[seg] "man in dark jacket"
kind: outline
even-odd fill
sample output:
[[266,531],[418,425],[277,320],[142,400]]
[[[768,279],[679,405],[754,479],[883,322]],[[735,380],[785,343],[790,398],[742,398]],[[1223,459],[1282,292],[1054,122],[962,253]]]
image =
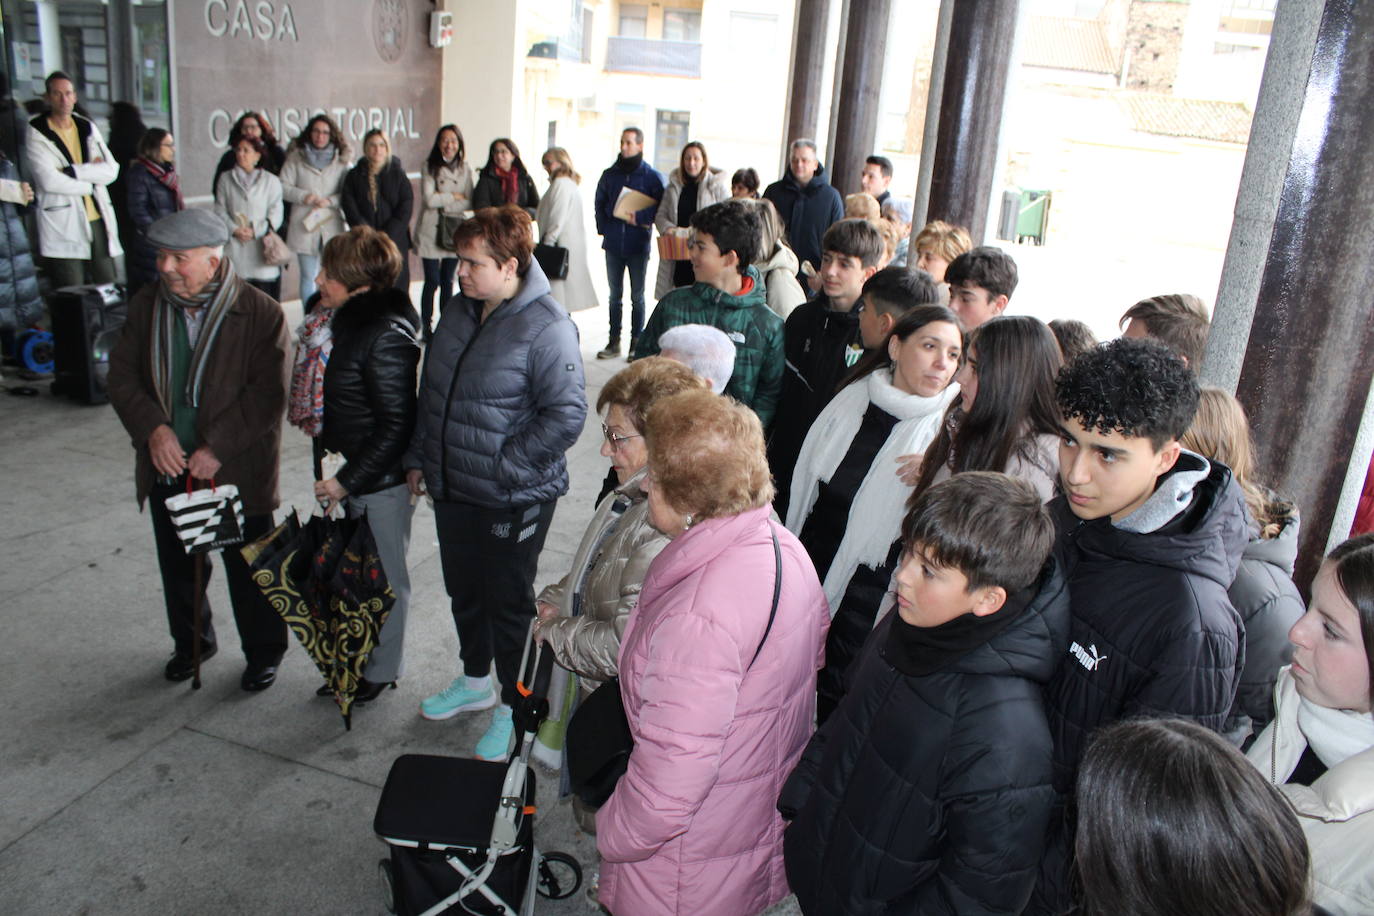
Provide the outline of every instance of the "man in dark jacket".
[[[1221,732],[1234,699],[1244,659],[1243,626],[1227,595],[1249,536],[1244,501],[1228,467],[1183,450],[1179,442],[1191,423],[1199,400],[1197,381],[1182,360],[1156,341],[1119,339],[1079,355],[1058,377],[1056,398],[1063,417],[1060,456],[1061,495],[1048,504],[1058,526],[1057,554],[1069,582],[1073,614],[1067,652],[1045,693],[1055,747],[1055,789],[1063,800],[1072,793],[1082,752],[1090,734],[1102,725],[1137,716],[1188,718]],[[1061,815],[1052,819],[1031,913],[1055,914],[1069,910],[1068,863],[1073,829]]]
[[973,471],[939,483],[923,493],[903,524],[904,560],[895,577],[898,606],[874,629],[848,677],[848,690],[835,712],[815,734],[780,796],[778,808],[791,822],[784,835],[785,871],[804,913],[828,916],[871,914],[1019,914],[1032,890],[1054,794],[1051,786],[1052,748],[1041,691],[1054,670],[1068,625],[1068,589],[1051,555],[1054,527],[1032,486],[1001,474]]
[[[145,238],[158,252],[159,282],[140,291],[129,303],[127,320],[111,355],[108,395],[135,448],[137,501],[149,503],[174,653],[164,670],[167,680],[182,681],[193,675],[194,602],[201,603],[201,660],[218,651],[206,594],[208,570],[196,597],[192,558],[186,554],[165,506],[167,497],[186,492],[191,481],[236,485],[243,503],[245,540],[254,541],[272,529],[272,511],[277,507],[281,425],[286,406],[289,337],[282,309],[273,299],[240,279],[223,253],[229,227],[209,209],[190,209],[169,215],[148,226]],[[228,589],[247,664],[240,683],[244,690],[257,691],[271,686],[287,644],[285,624],[251,580],[250,571],[236,548],[223,553]]]
[[[631,323],[629,352],[634,353],[635,342],[643,328],[645,317],[644,291],[651,234],[658,205],[663,196],[665,181],[662,175],[643,161],[643,133],[638,127],[628,127],[621,133],[620,154],[615,164],[602,173],[595,192],[594,211],[598,234],[602,235],[608,278],[610,315],[608,345],[596,355],[600,360],[620,356],[623,283],[624,273],[629,270],[631,288]],[[639,192],[652,199],[653,203],[622,218],[615,215],[617,204],[626,190]]]
[[[819,270],[822,253],[822,238],[827,229],[844,217],[843,201],[838,191],[829,184],[825,168],[818,160],[816,142],[809,139],[797,139],[791,144],[788,173],[765,189],[763,197],[774,204],[787,229],[790,245],[802,264],[809,263]],[[800,271],[797,279],[805,286],[807,278]]]

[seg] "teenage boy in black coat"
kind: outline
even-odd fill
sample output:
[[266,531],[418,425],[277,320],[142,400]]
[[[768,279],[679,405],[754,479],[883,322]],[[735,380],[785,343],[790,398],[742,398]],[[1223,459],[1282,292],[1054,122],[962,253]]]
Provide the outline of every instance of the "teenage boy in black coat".
[[[1057,673],[1046,689],[1047,712],[1055,745],[1055,789],[1064,801],[1071,795],[1085,742],[1093,730],[1119,720],[1141,716],[1187,718],[1221,732],[1234,698],[1244,660],[1243,626],[1227,595],[1249,536],[1243,497],[1228,468],[1182,449],[1179,441],[1192,422],[1199,399],[1198,383],[1185,363],[1158,341],[1122,338],[1083,353],[1059,373],[1056,398],[1063,418],[1060,451],[1061,494],[1048,504],[1058,530],[1056,553],[1068,579],[1072,605],[1070,638]],[[1028,914],[1060,914],[1072,907],[1068,862],[1074,827],[1059,813],[1051,822],[1039,883]]]
[[777,806],[790,823],[784,834],[785,871],[804,913],[828,916],[867,914],[1020,914],[1032,890],[1054,794],[1050,784],[1052,747],[1041,696],[1064,644],[1069,615],[1067,587],[1052,558],[1053,523],[1032,486],[999,473],[970,472],[939,483],[920,495],[903,524],[903,560],[895,577],[897,605],[875,628],[847,677],[847,694],[808,745]]

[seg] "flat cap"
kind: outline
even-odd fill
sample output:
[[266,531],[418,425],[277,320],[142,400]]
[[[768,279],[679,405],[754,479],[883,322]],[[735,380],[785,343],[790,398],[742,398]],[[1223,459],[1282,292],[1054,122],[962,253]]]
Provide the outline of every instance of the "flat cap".
[[208,209],[190,208],[173,213],[159,219],[149,226],[145,235],[150,246],[156,249],[179,251],[202,247],[217,247],[226,244],[230,235],[229,225],[214,211]]

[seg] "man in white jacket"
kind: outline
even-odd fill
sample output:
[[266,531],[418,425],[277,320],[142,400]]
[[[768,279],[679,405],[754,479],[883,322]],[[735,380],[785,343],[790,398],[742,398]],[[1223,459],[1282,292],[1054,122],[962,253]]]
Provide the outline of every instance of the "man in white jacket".
[[118,176],[118,167],[94,122],[73,113],[77,99],[72,79],[60,71],[55,71],[44,81],[50,113],[32,118],[26,140],[26,152],[36,195],[39,250],[54,289],[91,282],[106,283],[115,281],[114,258],[121,254],[116,220],[106,188]]

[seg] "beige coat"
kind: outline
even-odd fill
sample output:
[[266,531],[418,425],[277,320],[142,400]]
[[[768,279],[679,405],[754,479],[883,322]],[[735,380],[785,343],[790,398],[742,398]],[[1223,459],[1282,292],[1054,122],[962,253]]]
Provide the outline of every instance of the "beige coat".
[[[283,198],[293,205],[286,240],[290,248],[297,253],[318,256],[329,240],[344,231],[341,197],[342,184],[350,166],[343,155],[337,151],[332,162],[323,169],[316,169],[294,145],[288,154],[280,174]],[[329,200],[329,217],[312,230],[305,228],[305,218],[315,209],[302,203],[311,193]]]
[[589,267],[587,237],[583,206],[579,185],[569,177],[560,175],[552,181],[546,194],[540,199],[537,212],[537,220],[541,243],[566,248],[569,253],[569,265],[567,277],[563,279],[548,277],[553,298],[570,312],[595,307],[599,303]]
[[[455,169],[446,167],[440,168],[438,178],[432,176],[427,165],[422,166],[421,179],[420,213],[415,228],[414,237],[418,255],[422,258],[434,260],[457,257],[456,253],[439,246],[437,239],[438,215],[441,211],[451,216],[460,216],[463,212],[473,209],[473,190],[474,176],[471,167],[465,162]],[[454,197],[455,193],[461,195],[461,200]]]
[[807,301],[807,294],[795,277],[799,268],[799,262],[794,252],[779,240],[770,256],[765,262],[755,262],[763,277],[768,307],[785,320],[793,309]]
[[1337,916],[1369,916],[1374,910],[1374,810],[1374,746],[1329,769],[1309,787],[1285,784],[1308,746],[1297,722],[1299,698],[1290,667],[1282,668],[1275,685],[1275,718],[1254,741],[1246,756],[1277,786],[1294,806],[1307,838],[1312,856],[1315,902]]
[[[604,681],[617,675],[620,642],[629,614],[637,605],[641,587],[652,561],[669,542],[668,538],[650,526],[648,519],[648,501],[641,487],[644,470],[601,501],[581,540],[569,573],[560,581],[545,588],[537,599],[557,606],[562,616],[540,623],[539,633],[553,650],[558,663],[578,675],[584,697]],[[581,614],[571,617],[575,593],[581,595]],[[614,512],[617,503],[630,505],[621,513]]]
[[[674,168],[671,173],[655,218],[655,223],[660,235],[677,226],[678,204],[683,187],[683,179],[679,168]],[[699,211],[711,205],[730,199],[731,189],[727,175],[719,168],[709,167],[707,176],[698,190],[696,209]],[[673,289],[673,269],[676,262],[661,260],[659,264],[654,295],[656,299],[660,299]]]

